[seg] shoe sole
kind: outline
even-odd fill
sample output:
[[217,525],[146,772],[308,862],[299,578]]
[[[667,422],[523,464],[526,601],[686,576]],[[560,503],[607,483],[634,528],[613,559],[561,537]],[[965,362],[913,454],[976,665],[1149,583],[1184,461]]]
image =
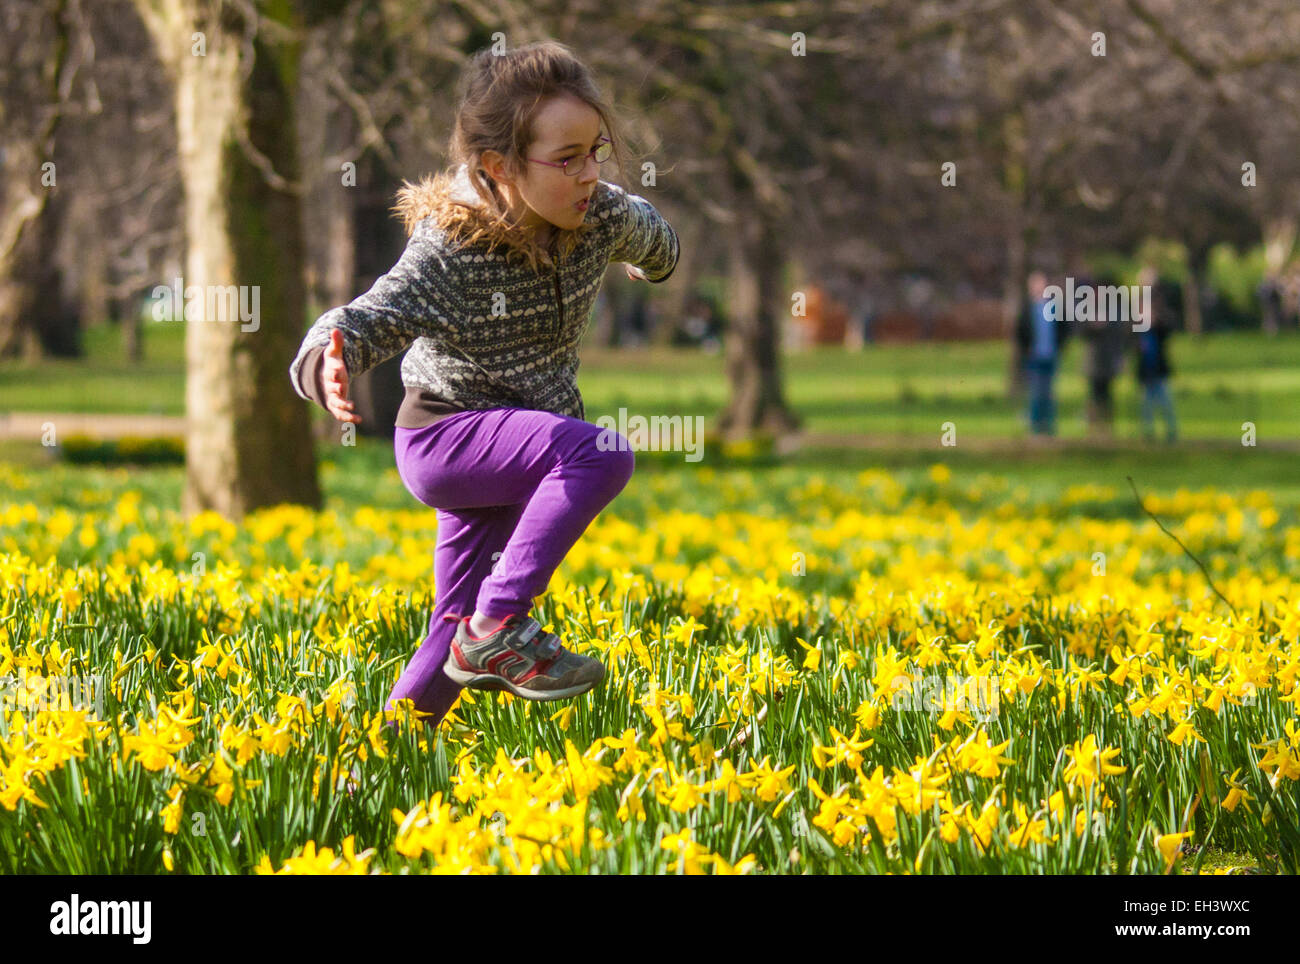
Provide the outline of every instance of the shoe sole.
[[589,691],[603,679],[603,672],[601,677],[588,683],[557,690],[541,691],[521,689],[509,680],[494,674],[465,672],[453,665],[450,659],[443,669],[450,678],[461,685],[474,689],[507,691],[520,698],[533,701],[543,702],[570,698]]

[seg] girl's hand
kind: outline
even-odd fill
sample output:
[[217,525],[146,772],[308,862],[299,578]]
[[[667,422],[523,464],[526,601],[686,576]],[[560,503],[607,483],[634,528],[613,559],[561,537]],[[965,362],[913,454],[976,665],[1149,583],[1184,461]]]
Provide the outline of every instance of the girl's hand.
[[343,337],[341,331],[334,329],[330,333],[331,340],[322,357],[322,376],[327,410],[338,419],[345,422],[359,423],[363,420],[354,413],[354,405],[347,397],[349,377],[343,355]]
[[629,279],[634,280],[648,281],[649,280],[643,272],[637,267],[630,264],[625,265],[627,275]]

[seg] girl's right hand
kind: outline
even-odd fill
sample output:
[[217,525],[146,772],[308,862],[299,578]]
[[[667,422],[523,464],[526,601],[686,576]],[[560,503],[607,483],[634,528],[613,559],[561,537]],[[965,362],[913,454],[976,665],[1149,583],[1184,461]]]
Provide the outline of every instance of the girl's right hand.
[[322,376],[327,410],[339,420],[346,422],[359,423],[363,420],[355,414],[354,405],[347,397],[349,378],[343,354],[343,337],[341,331],[333,329],[330,335],[330,343],[322,356]]

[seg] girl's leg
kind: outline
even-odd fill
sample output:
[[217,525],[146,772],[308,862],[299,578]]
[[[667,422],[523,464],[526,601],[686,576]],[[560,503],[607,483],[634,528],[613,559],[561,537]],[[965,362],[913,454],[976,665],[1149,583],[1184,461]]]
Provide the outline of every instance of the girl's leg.
[[517,526],[503,550],[499,566],[484,579],[477,596],[477,609],[494,620],[529,612],[533,598],[544,592],[556,568],[593,519],[626,486],[636,463],[627,440],[618,433],[575,418],[529,409],[497,408],[454,416],[432,426],[438,434],[410,438],[403,477],[412,493],[424,503],[451,510],[507,505],[523,505]]
[[[536,410],[503,408],[461,413],[421,430],[397,430],[398,471],[409,491],[424,504],[439,507],[440,536],[436,570],[439,602],[431,622],[430,635],[393,694],[403,691],[439,720],[459,689],[441,670],[456,626],[441,621],[446,611],[468,616],[475,609],[494,619],[529,612],[533,598],[543,592],[561,560],[599,512],[622,490],[634,469],[634,456],[624,436],[580,420]],[[480,510],[509,507],[510,511],[481,516]],[[444,541],[443,520],[454,524]],[[502,553],[494,571],[494,552]]]
[[447,613],[464,614],[473,611],[480,585],[493,566],[493,556],[503,550],[518,521],[524,505],[514,505],[454,511],[438,510],[438,537],[435,559],[436,602],[426,638],[408,665],[388,698],[389,708],[396,699],[411,698],[417,710],[432,714],[427,722],[436,726],[456,700],[461,688],[442,671],[457,626],[443,619]]

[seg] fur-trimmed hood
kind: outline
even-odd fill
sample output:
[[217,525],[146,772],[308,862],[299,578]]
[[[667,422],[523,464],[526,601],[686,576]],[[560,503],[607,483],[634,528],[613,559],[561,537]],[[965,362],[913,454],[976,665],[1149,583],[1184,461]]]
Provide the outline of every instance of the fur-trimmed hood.
[[[500,245],[505,245],[507,258],[521,257],[537,271],[552,265],[551,251],[537,244],[534,234],[511,227],[494,217],[470,181],[467,165],[462,164],[457,168],[450,168],[423,178],[417,183],[405,181],[398,193],[394,211],[401,216],[408,238],[422,219],[429,218],[446,234],[448,241],[458,247],[484,242],[490,252]],[[563,261],[591,226],[590,221],[586,221],[575,230],[557,229],[553,242],[553,252]],[[602,190],[599,181],[596,190]]]

